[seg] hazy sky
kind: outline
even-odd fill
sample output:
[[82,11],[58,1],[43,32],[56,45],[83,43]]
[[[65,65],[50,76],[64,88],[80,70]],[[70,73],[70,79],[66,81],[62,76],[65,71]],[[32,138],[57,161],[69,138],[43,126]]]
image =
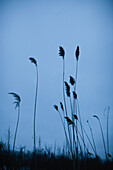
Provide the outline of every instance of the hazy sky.
[[[74,76],[75,70],[75,60],[74,53],[78,44],[80,47],[80,56],[78,74],[78,79],[77,90],[83,124],[90,137],[90,132],[86,121],[89,120],[93,128],[95,139],[99,154],[103,155],[104,153],[99,126],[97,120],[92,117],[94,114],[98,115],[102,122],[106,139],[106,113],[103,114],[105,108],[109,105],[110,107],[109,127],[110,143],[110,154],[113,154],[113,103],[113,0],[56,0],[36,0],[32,1],[28,0],[1,0],[0,3],[0,79],[0,138],[6,141],[6,137],[7,130],[10,124],[12,136],[14,135],[17,117],[17,110],[15,110],[13,104],[14,100],[12,96],[8,95],[8,92],[15,92],[21,96],[21,113],[18,132],[17,136],[16,147],[25,146],[29,149],[33,149],[33,115],[34,99],[36,78],[35,73],[35,66],[29,62],[29,56],[33,56],[38,61],[39,79],[39,92],[38,96],[36,128],[37,142],[40,135],[43,147],[46,143],[54,146],[55,140],[57,145],[58,146],[62,146],[65,139],[63,130],[58,113],[54,110],[53,105],[63,101],[62,94],[62,59],[58,54],[58,47],[63,46],[66,53],[66,75],[65,80],[68,81],[70,75]],[[67,103],[69,102],[67,98]]]

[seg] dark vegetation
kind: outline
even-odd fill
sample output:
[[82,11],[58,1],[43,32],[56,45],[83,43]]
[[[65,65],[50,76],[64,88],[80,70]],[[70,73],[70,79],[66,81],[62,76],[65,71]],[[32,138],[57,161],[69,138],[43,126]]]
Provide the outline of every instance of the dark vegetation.
[[[24,147],[19,149],[21,150],[20,151],[16,151],[14,152],[10,150],[11,151],[8,151],[7,146],[8,145],[4,144],[1,140],[0,145],[0,169],[4,170],[7,169],[23,169],[30,170],[28,169],[47,170],[69,170],[73,169],[73,161],[69,156],[64,154],[64,152],[57,153],[53,153],[48,149],[50,148],[43,150],[44,149],[38,150],[36,151],[34,155],[34,152],[26,151]],[[90,155],[87,155],[81,159],[79,159],[79,169],[82,170],[86,169],[89,170],[93,170],[97,169],[108,170],[106,169],[112,170],[113,168],[113,161],[103,161],[100,159],[95,158]],[[75,165],[76,165],[78,160],[76,158],[75,161]]]
[[[65,148],[53,152],[52,149],[46,146],[45,149],[41,148],[41,142],[37,148],[36,143],[36,131],[35,127],[36,121],[37,95],[38,97],[38,69],[37,62],[34,58],[30,57],[29,60],[35,65],[36,71],[36,83],[35,100],[34,109],[33,132],[33,152],[25,150],[25,147],[21,147],[18,151],[15,149],[17,132],[19,126],[20,104],[21,100],[19,95],[13,92],[9,93],[15,98],[15,109],[18,108],[18,115],[13,145],[13,149],[11,149],[11,138],[12,136],[10,130],[10,126],[7,134],[7,144],[0,140],[0,169],[7,169],[11,170],[16,169],[20,169],[51,170],[96,170],[94,169],[101,170],[113,170],[113,159],[110,153],[109,142],[109,113],[110,107],[107,108],[107,119],[106,123],[107,133],[107,143],[105,143],[105,138],[102,126],[101,121],[97,115],[92,116],[98,121],[100,128],[100,132],[102,137],[103,145],[105,156],[105,160],[100,159],[100,156],[98,155],[98,151],[96,147],[95,139],[91,125],[89,120],[87,120],[88,125],[91,133],[91,139],[89,136],[84,127],[82,123],[82,116],[80,112],[79,102],[78,98],[77,89],[78,63],[80,54],[79,46],[77,46],[75,53],[75,77],[69,76],[69,83],[65,79],[65,53],[64,49],[60,45],[59,50],[59,56],[61,56],[63,61],[62,80],[62,101],[59,102],[59,106],[54,104],[54,109],[58,112],[62,125],[64,131],[65,139]],[[87,149],[87,143],[91,146]]]

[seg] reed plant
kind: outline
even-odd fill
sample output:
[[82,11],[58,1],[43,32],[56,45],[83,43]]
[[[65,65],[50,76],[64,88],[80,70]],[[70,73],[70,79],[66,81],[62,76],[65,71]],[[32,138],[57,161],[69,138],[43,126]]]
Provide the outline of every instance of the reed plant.
[[107,114],[107,155],[109,156],[110,155],[109,152],[109,115],[110,107],[108,105]]
[[38,88],[38,69],[37,62],[34,58],[30,57],[29,59],[31,62],[32,63],[35,65],[36,69],[36,85],[35,98],[34,111],[34,117],[33,126],[34,140],[34,152],[36,152],[36,134],[35,130],[36,126],[36,110],[37,102]]
[[94,115],[92,116],[98,120],[101,132],[103,143],[105,153],[106,161],[107,159],[107,154],[105,142],[104,135],[102,127],[101,122],[98,116],[96,115]]
[[[54,105],[54,107],[57,111],[58,112],[63,126],[66,139],[66,143],[68,144],[68,149],[69,147],[70,151],[73,161],[73,169],[75,169],[75,157],[76,159],[76,168],[79,169],[79,151],[81,154],[81,158],[83,158],[83,154],[86,155],[95,155],[97,158],[97,152],[93,134],[91,126],[89,125],[92,137],[92,141],[91,142],[90,138],[85,129],[83,126],[82,121],[79,104],[78,96],[76,90],[77,92],[77,86],[78,68],[78,64],[80,52],[79,46],[77,46],[75,53],[76,62],[75,71],[75,77],[74,79],[71,75],[69,78],[69,84],[65,79],[65,52],[63,48],[63,47],[60,46],[59,49],[59,55],[62,57],[63,61],[63,84],[63,102],[64,103],[60,102],[60,106],[63,113],[63,117],[59,110],[57,105]],[[85,141],[86,138],[92,149],[93,153],[90,152],[87,147]],[[67,129],[66,127],[63,119],[65,119],[67,123]],[[69,110],[70,107],[70,113],[71,113],[70,115],[68,110],[67,112],[67,108]],[[67,101],[68,98],[69,100],[69,104],[65,101]],[[83,151],[82,146],[83,144],[84,149],[84,153]],[[70,116],[71,114],[71,119],[69,118]],[[75,156],[76,154],[76,158]]]
[[18,108],[18,114],[16,126],[14,138],[13,147],[13,153],[15,149],[15,144],[16,140],[18,127],[19,125],[20,111],[20,105],[21,99],[19,95],[13,92],[8,93],[11,94],[15,99],[15,103],[14,101],[15,107],[15,109]]
[[[68,116],[67,107],[66,102],[65,89],[64,85],[65,83],[65,52],[63,48],[64,47],[59,46],[59,56],[61,56],[63,60],[63,64],[62,77],[62,83],[63,87],[62,85],[63,89],[62,87],[63,91],[63,98],[65,113],[65,115]],[[69,140],[71,151],[72,154],[72,145],[71,132],[69,128],[69,125],[67,124],[68,132]]]
[[87,121],[88,125],[90,130],[93,143],[93,144],[95,151],[96,157],[97,155],[97,151],[95,142],[93,132],[92,128],[88,120]]

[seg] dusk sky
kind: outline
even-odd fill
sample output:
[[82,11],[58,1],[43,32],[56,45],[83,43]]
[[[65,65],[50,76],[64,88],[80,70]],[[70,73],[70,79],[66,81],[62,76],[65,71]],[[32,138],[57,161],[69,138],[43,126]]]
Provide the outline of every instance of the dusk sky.
[[[104,156],[104,150],[98,122],[93,116],[95,114],[100,118],[104,131],[106,142],[106,123],[107,111],[103,111],[110,105],[109,120],[109,131],[110,153],[113,157],[113,76],[113,0],[36,0],[32,1],[28,0],[1,0],[0,3],[0,82],[0,139],[6,142],[6,136],[7,130],[10,124],[12,139],[11,144],[12,146],[17,118],[17,108],[15,111],[14,98],[7,93],[14,92],[20,95],[21,99],[21,112],[16,144],[17,149],[21,146],[26,146],[26,149],[33,150],[33,113],[35,93],[36,76],[35,67],[29,60],[30,55],[37,60],[38,65],[39,79],[39,86],[37,106],[36,126],[37,146],[39,135],[42,141],[42,146],[51,145],[54,147],[54,142],[58,146],[62,147],[65,140],[64,134],[60,119],[58,114],[53,107],[54,104],[59,105],[59,101],[63,101],[62,90],[62,59],[59,55],[59,46],[62,46],[65,50],[66,73],[65,80],[69,82],[69,76],[75,76],[75,64],[76,66],[75,53],[76,48],[79,44],[80,50],[80,56],[78,70],[77,91],[83,125],[90,137],[90,132],[86,121],[89,120],[93,130],[96,144],[98,149],[98,154]],[[68,97],[66,102],[69,103]],[[89,144],[86,145],[90,148]]]

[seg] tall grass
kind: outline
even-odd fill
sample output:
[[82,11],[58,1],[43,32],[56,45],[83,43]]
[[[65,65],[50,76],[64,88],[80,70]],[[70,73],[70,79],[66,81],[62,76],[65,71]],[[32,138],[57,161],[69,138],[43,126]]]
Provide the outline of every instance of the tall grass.
[[88,125],[90,130],[93,143],[95,151],[96,157],[97,155],[97,151],[95,142],[93,133],[92,128],[88,120],[87,121]]
[[37,101],[38,87],[38,71],[37,62],[34,58],[30,57],[29,60],[35,65],[36,69],[36,85],[35,98],[34,111],[34,124],[33,128],[34,136],[34,153],[36,150],[36,134],[35,130],[36,122],[36,109]]
[[107,116],[107,154],[109,154],[109,113],[110,107],[108,105]]
[[15,144],[16,140],[18,127],[19,125],[20,111],[20,103],[21,101],[20,96],[15,93],[11,92],[12,93],[8,93],[11,94],[15,99],[15,103],[14,101],[15,107],[15,109],[18,108],[18,115],[17,120],[15,133],[14,137],[13,148],[13,153],[15,149]]
[[102,127],[101,122],[98,116],[94,115],[92,116],[97,119],[99,123],[100,128],[102,136],[103,144],[105,153],[106,161],[107,159],[107,154],[105,142],[104,135]]
[[[66,116],[68,116],[66,102],[65,90],[64,86],[65,80],[64,81],[65,77],[65,52],[63,48],[64,47],[59,46],[59,56],[61,56],[63,60],[63,68],[62,72],[63,76],[62,75],[63,80],[62,78],[63,84],[62,82],[63,88],[63,97],[65,112]],[[69,128],[69,126],[67,123],[68,131],[69,140],[70,144],[71,152],[72,154],[72,143],[71,136],[71,132]]]

